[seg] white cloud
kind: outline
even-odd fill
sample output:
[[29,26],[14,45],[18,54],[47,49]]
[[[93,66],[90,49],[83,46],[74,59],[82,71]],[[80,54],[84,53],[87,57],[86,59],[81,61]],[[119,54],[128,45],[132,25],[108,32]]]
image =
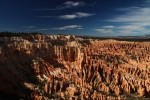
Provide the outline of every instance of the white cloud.
[[100,28],[95,29],[95,31],[101,34],[102,35],[106,35],[104,36],[108,35],[106,36],[113,35],[114,31],[113,29],[116,27],[112,25],[107,25],[109,26],[103,26]]
[[85,5],[85,3],[81,1],[77,2],[71,1],[67,1],[64,3],[64,7],[68,8],[67,7],[69,8],[74,7],[81,6]]
[[130,35],[134,34],[134,35],[138,34],[136,35],[148,34],[150,30],[148,27],[150,27],[150,7],[146,6],[142,6],[138,7],[134,6],[135,7],[120,8],[115,11],[118,11],[124,13],[124,14],[119,15],[115,16],[111,19],[110,19],[106,21],[116,24],[114,23],[119,23],[119,25],[114,27],[115,32],[119,34],[121,33],[122,35],[122,33]]
[[78,29],[82,29],[84,28],[80,25],[67,25],[69,26],[65,26],[56,28],[52,28],[52,29],[57,30],[67,30]]
[[102,21],[106,21],[108,24],[108,22],[112,24],[112,25],[101,26],[101,28],[97,29],[94,30],[98,32],[99,33],[112,33],[116,35],[127,35],[125,36],[130,35],[130,36],[133,35],[142,35],[149,34],[150,32],[150,0],[149,0],[142,1],[145,3],[139,4],[139,6],[134,6],[130,7],[122,8],[115,9],[115,11],[119,12],[118,15],[113,16],[111,19],[105,20],[100,20]]
[[117,8],[116,11],[131,11],[136,10],[142,8],[140,7],[133,6],[133,7],[121,8]]
[[[101,28],[95,29],[95,31],[106,36],[106,35],[110,36],[111,34],[111,36],[116,35],[138,35],[148,33],[150,32],[150,28],[149,30],[142,25],[140,25],[136,23],[128,23],[128,24],[117,26],[110,25],[108,26],[102,26]],[[143,24],[146,25],[148,24]]]
[[74,19],[78,17],[75,15],[62,15],[57,18],[64,19]]
[[73,14],[68,15],[64,15],[58,16],[58,18],[63,19],[73,19],[80,18],[84,18],[96,15],[94,14],[88,13],[78,12]]
[[107,26],[102,26],[102,28],[111,29],[116,27],[112,25],[111,25]]
[[79,18],[84,18],[96,15],[91,13],[75,12],[77,13],[65,15],[55,16],[39,16],[37,17],[44,18],[56,18],[68,20]]
[[114,30],[116,27],[112,25],[109,25],[105,26],[101,26],[101,28],[94,29],[94,31],[95,31],[102,36],[114,36],[115,31]]
[[49,28],[39,28],[35,26],[24,26],[20,27],[22,28],[26,31],[47,31],[51,29]]
[[117,27],[116,26],[116,31],[117,29],[118,33],[126,34],[127,35],[131,35],[139,32],[140,34],[147,31],[145,31],[146,29],[146,28],[142,26],[138,25],[134,25],[130,24],[128,25],[124,25]]
[[43,11],[56,10],[60,10],[72,8],[77,7],[84,6],[86,4],[82,1],[75,1],[77,2],[73,1],[67,1],[62,4],[54,8],[50,9],[34,9],[34,11]]
[[133,30],[141,30],[146,29],[142,26],[138,25],[134,25],[130,24],[132,25],[126,25],[118,27],[116,28],[120,29]]
[[68,1],[64,2],[65,3],[61,6],[56,8],[56,10],[60,10],[70,8],[82,6],[84,6],[86,4],[82,1],[77,1],[79,2],[71,1]]
[[128,22],[126,23],[133,22],[131,23],[135,22],[144,23],[150,22],[150,16],[149,18],[150,14],[150,8],[139,8],[135,10],[129,10],[126,14],[118,16],[117,16],[113,19],[112,19],[108,21],[115,22]]
[[101,29],[95,29],[95,31],[97,31],[99,33],[113,33],[112,29],[105,29],[99,28]]

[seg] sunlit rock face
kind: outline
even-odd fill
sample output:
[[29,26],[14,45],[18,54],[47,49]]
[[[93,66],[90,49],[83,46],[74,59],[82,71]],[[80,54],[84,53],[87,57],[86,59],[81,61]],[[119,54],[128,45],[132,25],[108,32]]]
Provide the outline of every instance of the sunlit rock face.
[[60,35],[30,35],[32,36],[12,37],[0,37],[0,99],[22,99],[45,100],[53,99],[72,100],[88,99],[91,100],[108,100],[137,99],[144,98],[150,99],[149,95],[150,95],[150,42],[138,42],[118,41],[114,40],[84,39],[69,35],[68,36]]

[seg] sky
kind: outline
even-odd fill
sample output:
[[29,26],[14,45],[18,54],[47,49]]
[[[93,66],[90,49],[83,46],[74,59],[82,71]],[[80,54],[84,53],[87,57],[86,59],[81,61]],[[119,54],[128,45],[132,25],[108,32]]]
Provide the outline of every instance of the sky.
[[150,34],[150,0],[0,0],[0,31],[21,32],[37,32],[49,34],[69,34],[77,35],[100,36],[134,36]]

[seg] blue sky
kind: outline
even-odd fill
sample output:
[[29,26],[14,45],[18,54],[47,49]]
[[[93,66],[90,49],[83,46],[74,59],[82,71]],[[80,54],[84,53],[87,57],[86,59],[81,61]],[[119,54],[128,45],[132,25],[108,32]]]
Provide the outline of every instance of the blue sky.
[[103,36],[132,36],[150,34],[150,0],[71,0],[73,1],[67,0],[0,0],[0,31],[24,32],[39,32],[51,34],[69,34],[82,35]]

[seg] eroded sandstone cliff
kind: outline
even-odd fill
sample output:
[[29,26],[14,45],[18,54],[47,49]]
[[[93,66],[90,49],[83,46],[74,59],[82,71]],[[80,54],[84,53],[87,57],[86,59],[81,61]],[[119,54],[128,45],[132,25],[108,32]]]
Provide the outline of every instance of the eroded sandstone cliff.
[[11,98],[18,99],[48,100],[50,99],[63,100],[73,99],[74,100],[84,100],[88,99],[93,100],[116,100],[129,99],[150,98],[150,58],[150,42],[132,42],[111,40],[85,39],[73,36],[55,35],[28,35],[30,36],[14,37],[0,37],[0,98],[3,99],[3,98],[7,99]]

